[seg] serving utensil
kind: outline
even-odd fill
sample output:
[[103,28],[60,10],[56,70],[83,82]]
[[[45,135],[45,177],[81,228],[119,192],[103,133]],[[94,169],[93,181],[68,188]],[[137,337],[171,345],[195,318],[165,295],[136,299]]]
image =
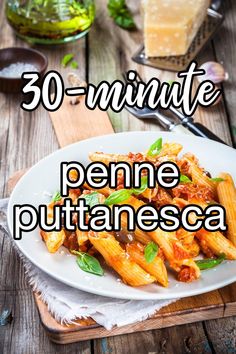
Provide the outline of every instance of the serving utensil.
[[130,113],[136,117],[140,119],[148,119],[153,118],[151,119],[156,119],[161,126],[166,130],[168,131],[187,134],[189,135],[193,135],[191,132],[182,125],[180,123],[176,123],[171,120],[171,119],[162,114],[158,111],[154,111],[146,107],[142,108],[142,109],[135,107],[133,107],[125,106],[126,110]]
[[[185,116],[183,113],[172,106],[169,107],[169,111],[171,111],[179,121],[178,123],[174,122],[167,116],[159,112],[159,110],[152,110],[147,107],[141,108],[125,106],[128,111],[136,117],[143,119],[152,118],[157,119],[160,124],[165,130],[182,133],[189,134],[193,134],[202,137],[217,141],[221,143],[227,144],[207,128],[200,123],[194,122],[193,117]],[[135,79],[131,82],[135,85],[138,85],[139,82],[145,83],[136,71]],[[123,77],[125,82],[129,82],[125,73],[123,73]]]

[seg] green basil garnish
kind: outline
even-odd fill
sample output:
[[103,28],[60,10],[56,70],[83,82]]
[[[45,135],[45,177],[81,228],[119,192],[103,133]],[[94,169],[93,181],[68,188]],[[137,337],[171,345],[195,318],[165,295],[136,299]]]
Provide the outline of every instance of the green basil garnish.
[[216,182],[220,182],[224,181],[224,179],[222,178],[215,177],[217,178],[210,178],[211,181]]
[[107,6],[109,13],[110,17],[112,17],[117,25],[125,29],[134,29],[135,25],[132,14],[131,13],[126,4],[126,0],[109,0]]
[[91,193],[80,196],[82,197],[79,197],[85,199],[86,204],[91,208],[96,205],[100,204],[99,201],[99,194],[97,192],[93,192]]
[[61,200],[62,199],[61,195],[59,191],[55,192],[52,198],[53,203],[54,202],[57,202]]
[[142,178],[141,176],[141,184],[140,188],[134,189],[136,188],[132,189],[132,193],[136,195],[142,194],[147,188],[147,176],[143,176]]
[[107,205],[111,205],[120,203],[128,199],[129,199],[132,194],[138,195],[144,192],[147,188],[147,176],[143,176],[142,178],[141,176],[141,187],[136,189],[121,189],[114,192],[105,200],[105,204]]
[[77,259],[76,260],[77,263],[80,268],[81,269],[86,272],[101,276],[104,275],[104,271],[101,266],[98,260],[94,257],[84,252],[72,251],[72,253],[78,255]]
[[160,154],[162,147],[162,138],[160,138],[154,142],[150,147],[147,153],[148,156],[153,157],[158,156],[156,155]]
[[183,183],[192,183],[191,179],[188,179],[190,178],[185,175],[182,175],[181,173],[180,178],[180,182]]
[[126,200],[129,199],[133,191],[131,188],[131,190],[125,189],[121,189],[116,191],[111,194],[110,195],[105,201],[105,205],[110,205],[117,204]]
[[226,257],[225,254],[221,254],[217,259],[204,259],[195,261],[201,271],[202,270],[210,269],[218,265],[224,261]]
[[158,253],[158,246],[153,242],[149,242],[145,248],[144,252],[144,256],[147,263],[151,263],[154,260]]
[[66,54],[62,59],[61,61],[61,65],[64,67],[66,67],[69,63],[74,57],[74,54],[70,53],[71,54]]
[[77,69],[78,67],[78,62],[74,60],[73,60],[70,65],[71,68],[73,69]]

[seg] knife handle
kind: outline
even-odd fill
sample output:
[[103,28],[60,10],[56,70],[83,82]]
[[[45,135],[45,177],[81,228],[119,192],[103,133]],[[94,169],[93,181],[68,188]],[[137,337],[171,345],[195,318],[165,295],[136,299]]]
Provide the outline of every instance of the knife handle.
[[224,144],[227,145],[227,144],[202,124],[197,122],[192,122],[188,121],[190,122],[185,122],[185,126],[193,133],[198,136],[211,139]]

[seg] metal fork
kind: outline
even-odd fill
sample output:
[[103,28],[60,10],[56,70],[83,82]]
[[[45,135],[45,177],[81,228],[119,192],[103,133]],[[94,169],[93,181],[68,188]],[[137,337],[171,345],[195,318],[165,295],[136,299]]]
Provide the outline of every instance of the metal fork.
[[[162,127],[166,130],[173,132],[182,133],[190,135],[194,135],[191,132],[182,125],[173,121],[168,117],[164,115],[157,110],[151,110],[150,108],[146,107],[143,108],[133,107],[126,105],[125,107],[127,111],[136,117],[140,119],[156,119]],[[136,85],[138,82],[137,78],[141,81],[143,82],[140,77],[138,73],[136,73]],[[125,73],[123,73],[123,77],[126,83],[130,82],[128,81]]]
[[[169,111],[174,114],[179,121],[180,122],[176,123],[166,116],[159,112],[159,110],[152,110],[146,107],[141,109],[134,107],[125,106],[126,109],[132,114],[138,118],[144,119],[147,118],[153,118],[157,119],[161,126],[165,129],[174,132],[184,133],[190,135],[196,135],[202,137],[211,139],[217,141],[221,143],[227,144],[207,128],[198,122],[194,122],[193,117],[186,117],[183,113],[172,106],[169,107]],[[136,76],[134,81],[131,81],[136,85],[140,82],[144,82],[136,71]],[[128,83],[127,77],[125,73],[123,73],[124,80]]]

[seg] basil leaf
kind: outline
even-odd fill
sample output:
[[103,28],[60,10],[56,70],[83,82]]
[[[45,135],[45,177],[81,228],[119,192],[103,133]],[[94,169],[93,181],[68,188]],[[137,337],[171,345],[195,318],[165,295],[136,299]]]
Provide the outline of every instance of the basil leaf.
[[149,242],[145,248],[144,252],[144,256],[147,263],[151,263],[155,258],[158,253],[158,246],[153,242]]
[[72,252],[78,254],[77,260],[76,261],[78,265],[83,271],[91,273],[97,275],[101,276],[104,275],[104,271],[101,266],[98,260],[94,257],[88,254],[89,253],[79,252],[74,251]]
[[183,183],[192,183],[191,179],[188,179],[190,178],[185,175],[182,175],[181,173],[180,178],[180,182]]
[[0,326],[4,326],[10,323],[11,323],[11,322],[13,318],[11,313],[10,310],[4,310],[0,315]]
[[150,147],[147,153],[148,156],[154,157],[158,155],[161,151],[162,147],[162,138],[160,138],[154,142]]
[[126,4],[126,0],[109,0],[107,6],[110,17],[112,17],[117,25],[123,28],[127,29],[131,29],[135,28],[135,24],[131,13]]
[[71,62],[70,67],[73,69],[77,69],[78,67],[78,62],[74,60],[74,61]]
[[74,54],[70,53],[71,54],[67,54],[62,58],[61,63],[61,65],[64,67],[66,67],[70,61],[74,58]]
[[120,27],[126,29],[133,29],[135,28],[135,24],[132,16],[128,10],[121,15],[116,16],[114,19],[115,23]]
[[202,270],[210,269],[218,265],[224,261],[226,257],[225,254],[221,254],[217,259],[204,259],[195,261],[201,271]]
[[141,176],[141,187],[137,189],[132,189],[132,192],[136,195],[138,195],[144,192],[147,188],[147,176],[143,176],[142,178]]
[[55,192],[52,198],[53,203],[54,202],[57,202],[61,200],[62,198],[59,191],[58,191],[56,192]]
[[225,180],[223,178],[219,178],[215,177],[217,178],[210,178],[211,181],[216,182],[221,182]]
[[130,197],[133,192],[133,190],[123,189],[121,189],[116,191],[111,194],[110,195],[105,201],[105,205],[111,205],[119,203],[124,201],[130,198]]
[[85,199],[86,204],[91,208],[96,205],[100,204],[99,199],[99,194],[96,192],[92,192],[92,193],[80,196],[82,197],[79,197]]

